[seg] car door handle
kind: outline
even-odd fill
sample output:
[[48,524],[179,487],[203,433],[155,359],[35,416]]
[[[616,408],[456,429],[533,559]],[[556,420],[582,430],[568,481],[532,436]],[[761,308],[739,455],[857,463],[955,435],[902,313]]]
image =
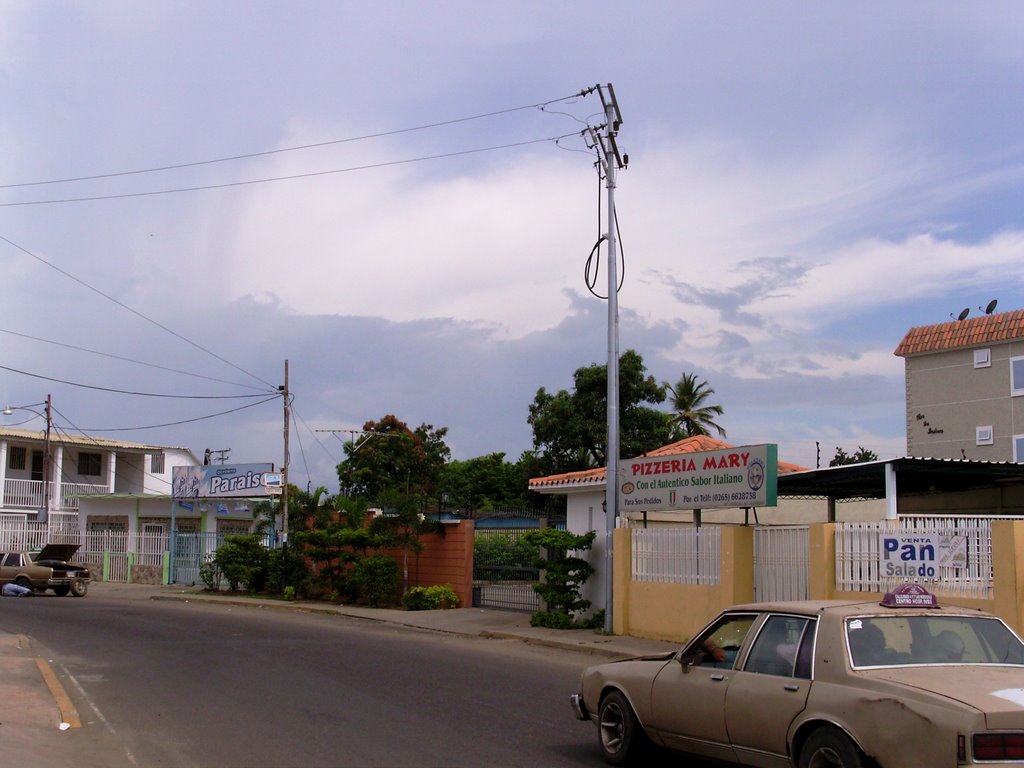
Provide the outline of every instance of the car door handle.
[[784,687],[785,690],[793,692],[797,692],[800,690],[800,686],[797,684],[786,684]]
[[721,673],[710,674],[710,679],[714,681],[724,681],[727,677]]

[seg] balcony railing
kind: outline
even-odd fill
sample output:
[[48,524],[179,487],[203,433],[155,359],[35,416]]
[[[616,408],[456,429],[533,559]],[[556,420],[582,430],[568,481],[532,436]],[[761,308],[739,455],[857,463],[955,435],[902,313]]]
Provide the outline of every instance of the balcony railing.
[[[44,482],[39,480],[5,479],[4,486],[3,507],[11,508],[40,509],[44,503]],[[78,495],[89,494],[104,494],[110,492],[108,486],[82,483],[52,483],[50,489],[51,504],[55,510],[69,510],[73,511],[78,509]]]

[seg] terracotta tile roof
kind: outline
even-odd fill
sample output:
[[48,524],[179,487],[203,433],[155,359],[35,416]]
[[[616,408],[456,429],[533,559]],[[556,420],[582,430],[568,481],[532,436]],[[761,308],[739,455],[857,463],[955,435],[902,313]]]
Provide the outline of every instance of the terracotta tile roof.
[[907,357],[919,354],[973,347],[1024,338],[1024,309],[1014,311],[970,318],[960,321],[955,320],[932,325],[910,328],[894,352],[896,356]]
[[[529,490],[537,490],[549,488],[570,488],[602,486],[606,481],[606,467],[591,469],[529,479]],[[696,436],[680,440],[645,453],[648,457],[712,451],[732,448],[736,446],[708,436]],[[808,468],[786,462],[778,461],[778,469],[780,474],[804,471]]]

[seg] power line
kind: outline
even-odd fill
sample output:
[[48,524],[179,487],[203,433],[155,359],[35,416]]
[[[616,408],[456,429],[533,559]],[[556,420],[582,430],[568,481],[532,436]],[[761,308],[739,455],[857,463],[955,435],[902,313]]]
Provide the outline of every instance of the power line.
[[159,393],[151,393],[119,389],[81,383],[50,377],[0,365],[0,369],[10,372],[30,377],[80,388],[113,393],[146,397],[176,399],[213,400],[232,399],[245,399],[263,397],[266,393],[238,395],[186,395]]
[[152,324],[182,341],[262,383],[276,391],[276,386],[245,370],[233,363],[154,320],[59,267],[17,243],[0,234],[0,240],[8,244],[45,265],[112,302],[140,318]]
[[382,162],[329,170],[214,184],[136,192],[63,198],[47,200],[36,200],[0,203],[0,207],[17,207],[135,198],[247,186],[282,181],[309,178],[416,163],[431,160],[443,159],[519,147],[548,142],[557,143],[561,140],[573,136],[578,136],[581,132],[573,132],[567,134],[504,144],[392,161]]
[[251,385],[239,383],[159,365],[82,347],[68,344],[0,328],[0,333],[11,335],[30,340],[109,358],[169,372],[229,385],[242,387],[250,389],[256,389]]
[[133,175],[137,175],[209,165],[281,154],[403,134],[441,127],[508,114],[529,109],[537,109],[552,114],[561,114],[579,120],[568,113],[550,111],[544,108],[549,105],[574,99],[585,95],[582,91],[572,95],[537,103],[508,108],[480,114],[446,120],[410,127],[289,147],[235,155],[218,158],[123,171],[47,180],[4,184],[0,184],[0,189],[4,189],[96,180]]
[[198,422],[234,413],[270,402],[275,401],[278,396],[273,396],[258,402],[245,405],[232,409],[194,418],[159,424],[130,427],[108,428],[92,428],[83,430],[90,433],[139,431],[150,429],[162,428]]

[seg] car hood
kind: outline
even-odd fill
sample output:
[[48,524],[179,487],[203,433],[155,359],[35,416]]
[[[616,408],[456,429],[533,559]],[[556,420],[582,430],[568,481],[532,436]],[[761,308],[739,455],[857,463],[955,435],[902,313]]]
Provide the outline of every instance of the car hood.
[[905,685],[946,697],[985,713],[987,727],[992,729],[1011,728],[1024,728],[1024,667],[1012,666],[952,665],[954,666],[911,667],[876,670],[868,673],[873,677]]
[[47,544],[42,549],[34,558],[36,561],[45,560],[53,560],[68,561],[80,548],[80,544]]

